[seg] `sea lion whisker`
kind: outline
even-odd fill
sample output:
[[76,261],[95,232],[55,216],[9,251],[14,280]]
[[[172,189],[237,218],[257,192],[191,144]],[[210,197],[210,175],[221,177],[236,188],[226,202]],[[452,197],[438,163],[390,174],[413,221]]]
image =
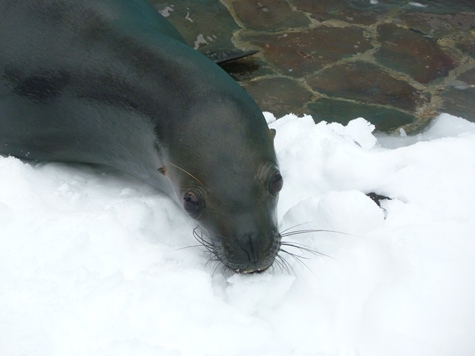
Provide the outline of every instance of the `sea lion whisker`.
[[313,223],[311,222],[304,222],[306,223],[302,223],[294,225],[282,231],[281,233],[283,233],[287,232],[287,231],[295,228],[301,226]]
[[270,273],[273,274],[274,274],[278,271],[280,271],[280,273],[284,273],[284,270],[282,266],[281,267],[281,262],[276,259],[275,264],[274,263],[271,267]]
[[318,251],[307,246],[294,242],[287,242],[285,241],[280,243],[282,244],[280,245],[284,246],[296,248],[302,252],[307,252],[312,254],[316,256],[321,255],[319,256],[324,256],[332,259],[336,259],[335,258],[324,253]]
[[208,258],[208,259],[204,265],[205,269],[212,261],[213,263],[213,259],[212,258]]
[[308,259],[308,258],[294,254],[282,249],[279,250],[285,253],[294,258],[296,262],[297,262],[301,265],[308,269],[309,271],[313,273],[313,272],[306,263],[303,262],[302,259]]
[[274,263],[270,268],[271,268],[271,273],[275,271],[276,270],[276,266],[278,266],[279,267],[281,272],[283,272],[282,267],[280,265],[281,262],[276,258],[275,262]]
[[230,277],[233,273],[234,275],[235,271],[226,265],[224,264],[221,265],[222,270],[221,273],[226,277]]
[[220,261],[214,261],[216,262],[212,272],[212,276],[213,278],[218,268],[221,264]]
[[197,231],[197,229],[200,227],[197,227],[193,229],[193,235],[194,237],[199,243],[208,248],[209,247],[213,249],[214,249],[214,245],[210,242],[203,238],[202,233],[202,231],[200,235]]
[[282,256],[281,255],[277,255],[277,257],[283,269],[284,268],[289,274],[290,272],[290,265],[288,261]]
[[210,243],[203,238],[196,230],[198,229],[197,228],[193,229],[193,235],[195,238],[200,244],[203,247],[207,250],[210,255],[207,262],[205,264],[205,268],[211,262],[217,261],[215,262],[219,263],[217,264],[222,263],[222,260],[218,254],[215,247]]
[[297,275],[294,268],[292,266],[283,256],[278,255],[279,258],[282,263],[283,266],[286,270],[288,274],[292,274],[296,276]]
[[270,266],[268,270],[270,274],[274,274],[276,270],[274,264],[271,265],[273,266]]
[[276,256],[275,264],[279,267],[281,272],[284,272],[284,268],[290,275],[290,273],[287,266],[286,267],[282,261],[281,262],[282,256]]
[[283,246],[287,246],[296,248],[302,250],[300,251],[304,251],[312,253],[317,253],[319,252],[303,244],[297,242],[289,241],[281,241],[281,245]]
[[208,249],[214,249],[214,246],[207,241],[203,239],[197,238],[195,239],[203,246]]
[[210,263],[215,262],[221,262],[217,259],[212,257],[214,256],[212,254],[208,259],[204,266],[206,268]]
[[302,230],[290,231],[284,232],[286,231],[281,232],[281,236],[284,237],[302,234],[309,233],[328,232],[333,233],[346,235],[350,236],[354,236],[353,235],[343,232],[331,230],[321,229],[310,229],[308,230]]
[[206,250],[212,254],[215,254],[215,250],[212,246],[208,246],[203,244],[201,246],[205,248]]
[[283,249],[280,249],[280,251],[281,251],[289,255],[290,255],[295,258],[296,257],[307,260],[311,259],[309,258],[311,257],[301,256],[303,255],[298,255],[294,253],[287,251]]
[[201,181],[189,172],[182,168],[176,165],[171,162],[169,162],[170,165],[180,170],[194,179],[203,186],[205,186]]
[[176,250],[178,251],[191,248],[197,248],[202,247],[202,244],[198,244],[196,245],[192,245],[179,248]]

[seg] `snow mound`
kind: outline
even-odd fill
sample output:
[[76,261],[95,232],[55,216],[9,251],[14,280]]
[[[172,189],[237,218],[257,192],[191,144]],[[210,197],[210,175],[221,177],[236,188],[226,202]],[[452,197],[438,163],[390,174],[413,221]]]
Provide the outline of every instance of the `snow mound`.
[[[223,276],[219,267],[209,263],[207,254],[195,244],[191,232],[194,225],[169,198],[135,179],[113,171],[85,166],[54,163],[30,164],[11,157],[0,157],[0,355],[144,355],[260,355],[475,356],[475,182],[475,124],[449,115],[441,115],[427,131],[415,137],[386,137],[373,135],[374,127],[361,117],[345,125],[322,122],[316,125],[310,116],[289,115],[278,120],[266,112],[268,125],[277,130],[275,145],[285,182],[278,207],[282,230],[323,230],[284,237],[285,241],[303,244],[324,255],[312,255],[287,246],[289,252],[302,255],[304,264],[285,254],[290,267],[250,276]],[[377,205],[365,194],[373,192],[392,198]]]

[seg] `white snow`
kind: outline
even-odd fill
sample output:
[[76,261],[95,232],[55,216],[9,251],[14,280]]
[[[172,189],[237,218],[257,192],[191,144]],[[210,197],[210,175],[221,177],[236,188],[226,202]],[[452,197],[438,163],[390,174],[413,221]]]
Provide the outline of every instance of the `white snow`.
[[164,7],[163,9],[157,11],[161,14],[161,15],[165,17],[169,17],[171,12],[175,11],[173,7],[173,4],[171,7],[169,6]]
[[412,6],[419,7],[427,7],[428,5],[423,4],[416,2],[409,2],[408,4]]
[[[441,115],[427,132],[414,137],[374,137],[373,126],[360,117],[345,126],[333,123],[314,124],[312,118],[289,115],[276,121],[266,112],[269,125],[277,130],[275,143],[285,184],[280,198],[279,213],[282,230],[303,223],[294,229],[319,229],[339,231],[303,234],[286,238],[306,245],[332,257],[305,255],[306,268],[289,257],[294,273],[276,269],[257,276],[223,276],[219,267],[208,263],[206,253],[196,245],[191,233],[194,225],[170,199],[133,178],[101,168],[53,163],[29,164],[12,157],[0,157],[0,356],[39,355],[57,356],[94,355],[221,355],[474,356],[475,349],[475,124],[449,115]],[[393,198],[379,207],[364,194],[372,191]]]

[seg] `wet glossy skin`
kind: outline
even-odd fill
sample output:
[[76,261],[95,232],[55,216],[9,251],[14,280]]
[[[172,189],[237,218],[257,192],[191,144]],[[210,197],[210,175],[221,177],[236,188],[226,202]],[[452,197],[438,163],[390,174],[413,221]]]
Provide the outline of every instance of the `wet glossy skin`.
[[243,273],[262,271],[272,264],[280,246],[280,236],[277,231],[276,210],[278,191],[282,187],[273,145],[273,138],[259,109],[249,96],[218,66],[185,44],[178,33],[146,1],[94,0],[33,0],[17,1],[3,0],[0,6],[0,152],[34,160],[81,162],[112,166],[140,178],[168,193],[197,221],[207,239],[212,242],[216,257],[232,270]]

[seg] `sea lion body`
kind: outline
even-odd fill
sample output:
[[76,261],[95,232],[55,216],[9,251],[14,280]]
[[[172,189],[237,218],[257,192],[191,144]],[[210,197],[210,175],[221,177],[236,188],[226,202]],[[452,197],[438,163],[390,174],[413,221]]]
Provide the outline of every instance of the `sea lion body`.
[[186,44],[178,32],[144,0],[1,0],[0,5],[0,153],[35,160],[90,163],[111,166],[140,178],[169,194],[197,221],[203,232],[211,241],[211,252],[229,268],[237,272],[248,273],[265,270],[273,263],[281,245],[276,218],[277,196],[282,184],[273,147],[273,138],[257,105],[221,68]]

